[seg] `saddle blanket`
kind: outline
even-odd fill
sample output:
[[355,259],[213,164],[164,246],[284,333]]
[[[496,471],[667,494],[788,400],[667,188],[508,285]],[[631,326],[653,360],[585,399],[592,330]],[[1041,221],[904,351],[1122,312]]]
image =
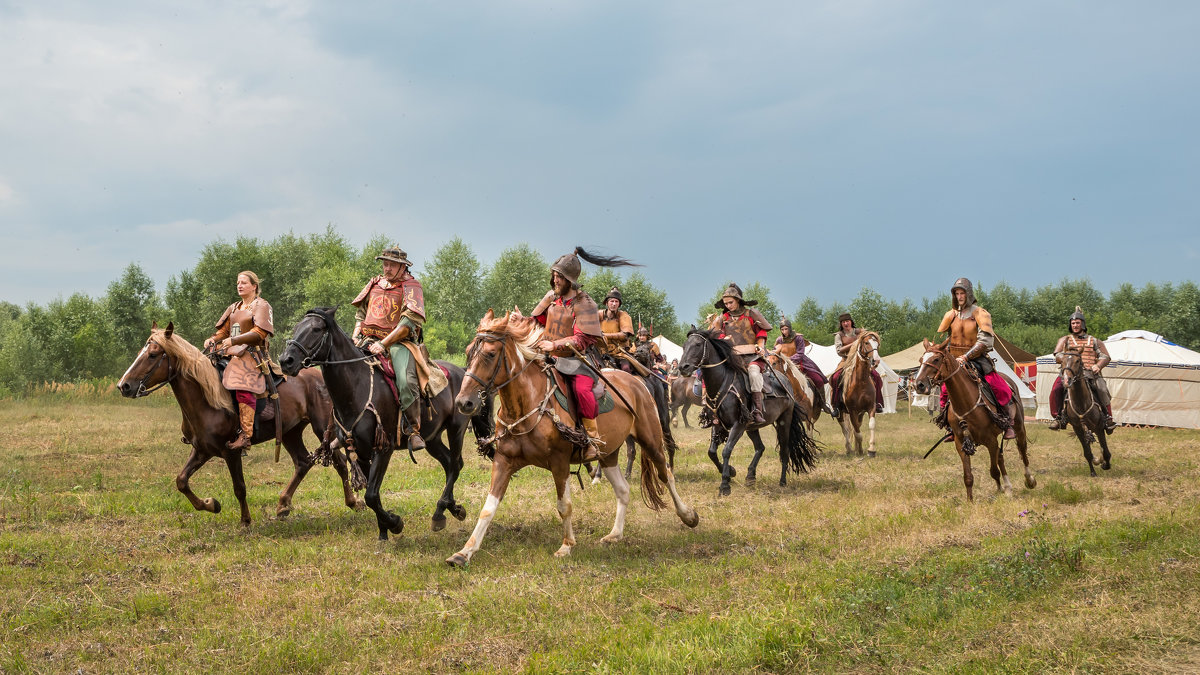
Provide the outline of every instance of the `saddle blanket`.
[[[597,399],[598,410],[598,414],[609,412],[614,409],[615,405],[614,399],[610,392],[606,390],[601,397]],[[570,405],[566,394],[561,387],[555,389],[555,397],[560,406],[566,410],[574,411],[574,406]]]

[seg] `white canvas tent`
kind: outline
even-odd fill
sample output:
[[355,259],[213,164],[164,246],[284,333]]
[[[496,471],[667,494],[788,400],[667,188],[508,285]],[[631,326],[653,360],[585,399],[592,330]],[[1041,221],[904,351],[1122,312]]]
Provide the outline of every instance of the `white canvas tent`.
[[[1200,429],[1200,354],[1174,344],[1155,334],[1144,331],[1128,331],[1111,337],[1104,342],[1113,359],[1103,372],[1111,394],[1114,421],[1120,423]],[[1049,396],[1059,370],[1052,354],[1037,358],[1037,419],[1050,419]],[[1123,337],[1132,332],[1137,337]]]
[[661,353],[666,360],[669,365],[671,361],[681,359],[683,350],[681,346],[677,345],[662,335],[657,335],[650,340],[657,345]]
[[[882,359],[876,369],[883,381],[884,413],[896,413],[897,394],[899,383],[899,377]],[[806,355],[810,357],[827,377],[836,369],[841,360],[833,346],[824,346],[809,342],[805,350]]]

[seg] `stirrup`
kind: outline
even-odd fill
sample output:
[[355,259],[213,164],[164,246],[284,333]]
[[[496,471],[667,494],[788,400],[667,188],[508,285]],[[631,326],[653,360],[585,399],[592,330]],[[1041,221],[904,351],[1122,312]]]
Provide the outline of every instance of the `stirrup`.
[[413,452],[425,449],[426,445],[421,435],[418,432],[414,431],[408,435],[408,449]]
[[246,450],[251,446],[249,437],[239,428],[237,435],[232,441],[225,442],[227,449],[236,451],[240,449],[245,457]]
[[1052,430],[1059,430],[1063,429],[1067,426],[1064,415],[1059,415],[1053,419],[1048,428]]

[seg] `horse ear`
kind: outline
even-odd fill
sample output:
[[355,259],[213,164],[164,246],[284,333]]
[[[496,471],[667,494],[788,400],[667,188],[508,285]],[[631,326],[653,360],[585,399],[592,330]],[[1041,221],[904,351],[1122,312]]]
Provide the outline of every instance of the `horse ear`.
[[524,316],[520,310],[518,305],[514,305],[514,309],[512,313],[514,315],[517,317],[522,317]]
[[152,325],[151,329],[152,331],[157,329],[157,322],[156,320],[152,320]]
[[495,317],[493,309],[489,308],[481,320],[489,322],[493,321]]
[[169,339],[171,338],[174,330],[173,321],[170,321],[165,331],[164,338]]
[[927,338],[923,338],[923,348],[928,352],[932,344]]

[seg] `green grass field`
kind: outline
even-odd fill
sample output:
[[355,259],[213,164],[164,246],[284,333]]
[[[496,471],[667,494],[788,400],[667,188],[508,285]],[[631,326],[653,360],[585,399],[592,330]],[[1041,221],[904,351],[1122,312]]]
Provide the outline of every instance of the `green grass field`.
[[1200,669],[1200,432],[1120,429],[1112,438],[1114,469],[1091,479],[1074,439],[1032,424],[1030,457],[1040,486],[1026,491],[1011,455],[1014,497],[997,496],[983,457],[975,465],[977,502],[966,503],[958,458],[945,444],[922,462],[937,433],[923,413],[880,416],[877,459],[845,458],[839,432],[826,417],[817,426],[827,448],[816,470],[780,488],[772,435],[754,489],[739,481],[751,454],[747,440],[734,453],[739,475],[730,498],[717,497],[718,476],[705,455],[707,433],[681,429],[677,473],[681,494],[702,516],[698,529],[686,529],[670,511],[649,512],[634,494],[624,542],[601,545],[615,514],[612,490],[604,483],[573,494],[578,545],[569,559],[553,558],[562,534],[549,473],[528,468],[517,475],[479,552],[467,570],[451,569],[442,561],[464,544],[483,502],[490,468],[468,437],[467,465],[455,493],[469,508],[468,520],[431,533],[428,522],[443,481],[440,469],[426,454],[414,465],[398,452],[384,486],[384,503],[406,519],[406,531],[381,547],[373,514],[347,510],[333,469],[315,468],[297,493],[292,517],[274,519],[275,500],[292,470],[286,456],[275,465],[271,443],[254,447],[246,469],[254,524],[241,528],[225,465],[211,462],[191,482],[198,495],[221,500],[222,514],[195,512],[173,486],[188,449],[179,442],[179,416],[169,398],[132,402],[103,396],[92,401],[52,397],[0,402],[0,672],[388,672],[393,671],[824,672],[1195,672]]

